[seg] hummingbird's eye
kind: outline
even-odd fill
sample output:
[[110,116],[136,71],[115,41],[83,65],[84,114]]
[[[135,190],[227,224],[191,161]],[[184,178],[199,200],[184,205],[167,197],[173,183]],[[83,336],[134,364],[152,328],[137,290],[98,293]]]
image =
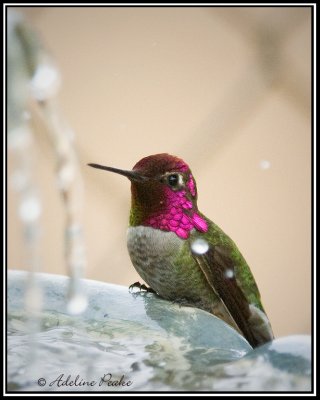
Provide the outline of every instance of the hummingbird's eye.
[[170,186],[174,188],[179,184],[179,175],[177,174],[171,174],[167,176],[167,181],[169,185]]

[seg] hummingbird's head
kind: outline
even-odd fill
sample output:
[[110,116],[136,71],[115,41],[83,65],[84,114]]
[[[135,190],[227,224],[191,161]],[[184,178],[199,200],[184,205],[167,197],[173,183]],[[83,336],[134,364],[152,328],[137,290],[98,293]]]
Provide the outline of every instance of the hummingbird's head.
[[130,217],[130,225],[133,226],[141,225],[154,227],[166,231],[174,231],[179,236],[185,239],[189,236],[189,231],[195,228],[203,232],[207,231],[207,223],[197,213],[197,191],[195,181],[189,167],[183,160],[171,155],[163,153],[145,157],[135,164],[131,171],[117,169],[112,167],[106,167],[96,164],[89,164],[90,166],[110,171],[126,176],[131,182],[132,199]]

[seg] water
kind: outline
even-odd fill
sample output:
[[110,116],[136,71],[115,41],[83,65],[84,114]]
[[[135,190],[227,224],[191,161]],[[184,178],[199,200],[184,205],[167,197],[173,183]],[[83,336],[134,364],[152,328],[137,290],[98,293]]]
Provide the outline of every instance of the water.
[[[90,386],[89,390],[191,390],[196,386],[203,390],[211,388],[212,382],[211,374],[216,365],[241,358],[251,349],[247,342],[232,329],[216,318],[200,310],[182,307],[160,299],[149,293],[130,294],[127,288],[93,281],[84,281],[84,287],[88,301],[88,308],[81,316],[68,314],[66,301],[68,278],[56,275],[38,274],[38,284],[44,292],[43,309],[38,315],[39,329],[31,334],[28,325],[28,317],[25,312],[23,298],[27,273],[11,271],[9,275],[8,308],[8,376],[9,388],[23,391],[36,390],[87,390],[89,386],[61,385],[70,374],[69,382],[79,376],[84,382],[93,381],[97,382],[94,386]],[[112,374],[112,381],[121,379],[124,374],[124,380],[133,382],[130,386],[99,384],[101,377],[107,374]],[[222,331],[225,345],[221,346],[219,337]],[[39,385],[39,379],[46,379],[44,387]],[[61,380],[48,386],[63,374]],[[34,352],[31,363],[30,359],[30,351]],[[209,331],[216,332],[217,336],[212,335]]]
[[253,350],[243,337],[221,320],[202,310],[181,306],[162,300],[152,293],[129,293],[128,289],[120,286],[85,280],[82,284],[89,304],[81,316],[68,314],[66,298],[69,278],[57,275],[37,274],[38,284],[44,294],[42,311],[38,313],[39,325],[37,331],[31,332],[28,324],[29,316],[25,311],[23,297],[26,287],[27,273],[12,270],[9,275],[8,300],[8,389],[20,391],[211,391],[305,391],[311,389],[311,345],[309,336],[293,336],[279,339]]
[[[134,341],[123,336],[127,324],[111,321],[94,324],[94,322],[81,323],[74,327],[74,321],[68,320],[67,314],[54,313],[49,315],[43,315],[41,329],[35,334],[33,339],[38,343],[36,350],[37,362],[30,367],[29,361],[30,337],[27,333],[25,322],[22,315],[10,315],[9,322],[8,351],[8,373],[9,389],[28,391],[33,390],[37,391],[42,390],[48,391],[69,390],[108,390],[108,383],[99,383],[106,374],[111,374],[110,381],[120,380],[122,375],[127,376],[125,380],[134,382],[134,388],[138,389],[149,379],[148,368],[143,364],[148,355],[144,349],[148,341],[152,346],[152,341],[146,337],[146,333],[138,335]],[[63,383],[69,375],[74,381],[77,375],[84,381],[97,382],[88,388],[87,385],[75,385]],[[115,389],[122,389],[122,386],[111,386]],[[139,372],[143,368],[143,375]]]
[[265,170],[266,170],[270,169],[271,165],[271,162],[267,160],[261,160],[259,164],[260,169]]
[[[37,363],[30,368],[29,359],[30,339],[20,315],[11,315],[8,342],[8,372],[9,390],[38,391],[57,391],[61,390],[84,391],[174,391],[300,391],[311,390],[310,378],[301,374],[282,371],[266,362],[265,358],[243,359],[235,363],[216,363],[223,355],[226,362],[231,356],[227,350],[198,347],[194,349],[182,339],[166,338],[134,323],[123,321],[108,320],[94,324],[93,321],[70,327],[65,315],[57,313],[42,319],[42,329],[33,337],[38,344],[36,353]],[[78,381],[95,382],[92,386],[72,384],[78,375]],[[107,382],[100,382],[107,374],[109,378]],[[121,376],[126,384],[120,384]],[[129,328],[134,335],[128,335]],[[65,381],[70,375],[69,384]],[[40,378],[43,382],[39,383]]]
[[13,162],[13,167],[9,172],[9,186],[16,191],[19,201],[17,215],[21,222],[24,237],[28,253],[28,259],[25,264],[29,266],[30,273],[28,298],[33,298],[32,292],[37,293],[38,301],[41,296],[37,287],[33,274],[41,270],[41,262],[39,255],[42,228],[41,213],[44,206],[41,200],[41,189],[35,182],[36,159],[34,150],[37,145],[31,123],[34,116],[34,108],[44,124],[43,134],[48,136],[56,157],[56,171],[57,181],[52,183],[60,193],[64,206],[66,223],[64,228],[66,273],[71,277],[68,292],[69,309],[71,313],[81,313],[85,310],[87,303],[81,287],[81,279],[84,275],[86,260],[82,222],[83,200],[83,183],[74,141],[75,135],[63,116],[60,110],[57,97],[61,82],[60,73],[54,62],[42,45],[39,39],[19,14],[12,10],[8,10],[8,146]]
[[205,254],[209,249],[209,245],[207,241],[203,239],[195,239],[191,244],[191,249],[193,253],[200,255]]

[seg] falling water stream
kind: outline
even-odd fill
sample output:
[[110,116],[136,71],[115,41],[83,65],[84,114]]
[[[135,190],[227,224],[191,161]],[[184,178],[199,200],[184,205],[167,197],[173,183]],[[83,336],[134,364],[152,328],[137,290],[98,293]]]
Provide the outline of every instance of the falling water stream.
[[34,152],[35,137],[29,123],[32,116],[29,105],[36,104],[37,111],[45,126],[43,133],[48,135],[56,158],[57,189],[60,193],[64,205],[65,215],[64,240],[66,270],[70,277],[68,303],[69,312],[80,313],[86,308],[86,300],[81,287],[81,279],[84,275],[86,261],[82,221],[83,197],[83,184],[77,155],[74,144],[74,133],[60,111],[57,96],[60,84],[60,74],[54,63],[42,46],[37,36],[29,28],[19,14],[10,11],[8,17],[8,149],[13,160],[14,169],[10,171],[8,177],[10,186],[17,192],[19,199],[19,206],[18,215],[23,227],[24,240],[28,249],[29,283],[29,289],[26,295],[26,306],[28,311],[38,312],[42,302],[40,289],[36,282],[35,273],[40,271],[39,248],[41,244],[41,213],[43,205],[41,201],[41,187],[37,187],[34,179],[36,164]]

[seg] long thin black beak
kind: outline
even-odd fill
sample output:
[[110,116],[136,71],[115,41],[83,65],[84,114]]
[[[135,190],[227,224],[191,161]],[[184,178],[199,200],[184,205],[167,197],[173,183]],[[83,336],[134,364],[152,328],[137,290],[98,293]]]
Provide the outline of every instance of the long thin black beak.
[[90,166],[94,168],[100,169],[119,174],[124,176],[131,180],[139,182],[144,182],[148,180],[149,180],[149,178],[139,174],[138,172],[134,171],[123,170],[112,167],[105,166],[98,164],[93,163],[89,163],[88,166]]

